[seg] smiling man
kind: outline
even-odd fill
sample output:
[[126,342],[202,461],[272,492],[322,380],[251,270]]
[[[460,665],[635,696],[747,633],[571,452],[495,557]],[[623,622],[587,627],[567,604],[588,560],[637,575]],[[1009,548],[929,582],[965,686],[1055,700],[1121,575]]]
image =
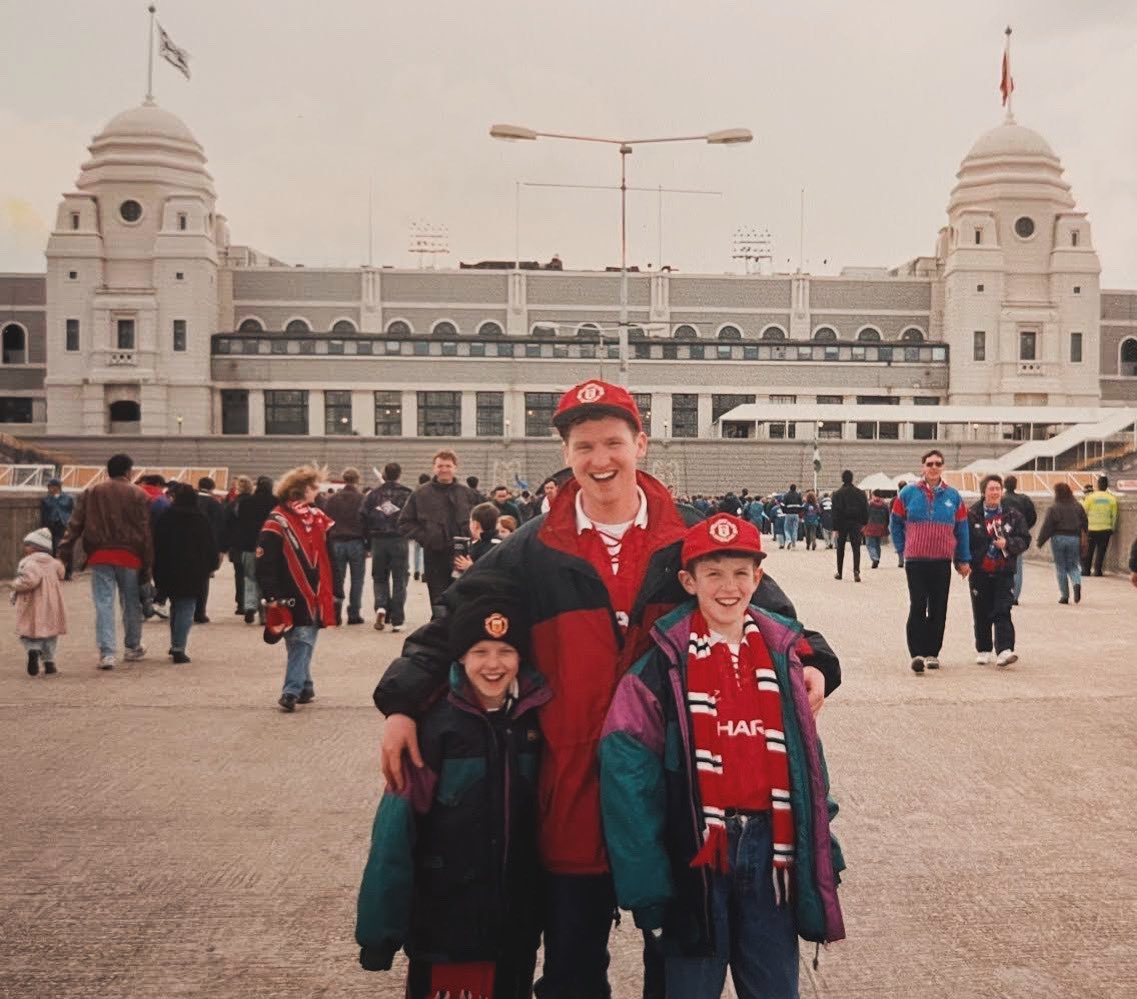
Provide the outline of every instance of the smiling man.
[[[541,766],[539,832],[545,881],[545,964],[535,992],[539,999],[606,999],[609,995],[607,941],[616,900],[601,830],[597,752],[602,726],[618,680],[649,645],[652,624],[686,597],[678,579],[682,539],[687,527],[665,485],[636,468],[649,447],[636,404],[626,389],[596,379],[572,387],[561,399],[552,420],[562,438],[564,459],[574,475],[558,492],[547,515],[533,519],[483,558],[445,593],[443,604],[452,612],[487,572],[496,572],[518,583],[525,596],[533,664],[545,677],[553,696],[540,715],[546,742]],[[449,619],[441,617],[412,635],[375,690],[375,703],[388,717],[383,739],[383,769],[388,782],[402,788],[404,752],[420,767],[415,722],[446,684]],[[800,650],[814,710],[840,681],[840,665],[819,636],[813,635]],[[766,575],[753,602],[793,617],[793,606]],[[660,964],[645,948],[645,995],[661,996]]]

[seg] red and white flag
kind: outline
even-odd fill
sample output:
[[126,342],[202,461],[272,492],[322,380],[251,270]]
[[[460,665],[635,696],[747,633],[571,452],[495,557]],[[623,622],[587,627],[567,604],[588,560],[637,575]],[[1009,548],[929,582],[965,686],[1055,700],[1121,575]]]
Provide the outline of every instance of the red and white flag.
[[1002,105],[1006,106],[1014,89],[1014,82],[1010,72],[1009,41],[1010,31],[1008,28],[1002,62],[1002,68],[1000,84],[1000,91],[1002,95]]

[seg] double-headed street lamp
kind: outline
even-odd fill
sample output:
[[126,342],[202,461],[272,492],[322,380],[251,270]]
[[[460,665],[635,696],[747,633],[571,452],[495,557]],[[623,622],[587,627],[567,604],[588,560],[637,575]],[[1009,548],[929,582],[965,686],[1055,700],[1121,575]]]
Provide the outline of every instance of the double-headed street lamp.
[[548,138],[618,146],[621,167],[620,184],[620,222],[621,244],[620,270],[619,369],[619,381],[626,386],[628,379],[628,299],[626,219],[626,157],[638,145],[699,141],[714,145],[732,145],[748,143],[754,139],[750,130],[741,128],[728,129],[697,135],[636,139],[621,139],[546,132],[509,124],[494,124],[490,130],[491,137],[509,141],[531,141],[540,138]]

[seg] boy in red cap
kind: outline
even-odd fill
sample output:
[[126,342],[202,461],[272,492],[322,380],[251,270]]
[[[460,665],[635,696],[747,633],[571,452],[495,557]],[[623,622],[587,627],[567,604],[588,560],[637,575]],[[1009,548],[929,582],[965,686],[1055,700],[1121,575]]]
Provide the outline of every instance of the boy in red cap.
[[[539,837],[545,877],[544,968],[534,994],[540,999],[608,999],[608,936],[616,900],[601,828],[597,748],[612,694],[622,674],[650,647],[653,622],[686,598],[677,576],[682,540],[688,526],[665,485],[635,467],[649,447],[636,404],[625,388],[593,379],[567,390],[553,417],[572,476],[557,493],[548,514],[530,520],[448,589],[442,603],[452,614],[484,571],[498,572],[516,580],[525,598],[534,667],[543,674],[554,696],[540,714],[546,742],[540,777]],[[415,718],[421,717],[446,683],[449,619],[443,616],[412,634],[375,689],[375,703],[388,717],[383,736],[383,775],[398,789],[404,784],[403,753],[420,767]],[[839,662],[816,634],[803,649],[805,681],[814,711],[840,682]],[[771,580],[763,578],[754,601],[793,618],[793,606]],[[662,983],[654,975],[656,941],[645,940],[645,996],[662,996]]]
[[729,965],[739,999],[769,999],[798,996],[798,935],[821,944],[845,937],[836,891],[843,860],[828,831],[828,779],[796,649],[801,627],[795,621],[751,606],[750,599],[762,579],[760,535],[752,524],[727,514],[717,514],[690,529],[683,541],[680,583],[693,598],[654,623],[654,646],[623,676],[611,705],[600,746],[602,812],[607,846],[620,906],[633,911],[637,926],[662,940],[667,999],[714,999],[721,995]]

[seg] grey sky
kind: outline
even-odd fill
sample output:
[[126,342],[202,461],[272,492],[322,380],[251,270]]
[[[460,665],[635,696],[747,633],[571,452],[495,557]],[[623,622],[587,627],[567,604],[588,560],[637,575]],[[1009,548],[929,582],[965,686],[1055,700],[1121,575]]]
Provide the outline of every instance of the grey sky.
[[[560,142],[504,143],[488,139],[488,126],[499,121],[583,134],[653,136],[744,126],[755,132],[755,143],[731,149],[695,144],[637,150],[629,160],[629,184],[722,190],[722,199],[668,197],[664,214],[664,261],[687,271],[731,271],[730,234],[740,224],[766,226],[774,233],[778,270],[797,267],[799,188],[807,189],[806,268],[828,274],[846,265],[890,265],[931,252],[959,162],[976,138],[1003,118],[997,89],[1003,26],[1012,23],[1016,119],[1044,134],[1061,158],[1079,206],[1090,214],[1106,287],[1137,287],[1137,7],[1121,0],[1082,5],[1055,0],[971,0],[946,4],[865,1],[843,4],[654,0],[403,4],[388,0],[165,0],[157,14],[174,40],[192,54],[192,82],[156,60],[157,102],[182,117],[203,145],[234,240],[310,267],[366,262],[368,182],[374,185],[375,263],[406,265],[408,223],[419,217],[450,227],[451,262],[514,256],[514,180],[608,184],[619,176],[615,150]],[[139,103],[145,91],[146,3],[132,0],[5,0],[0,6],[0,134],[5,148],[0,176],[0,270],[43,270],[43,246],[61,193],[71,189],[91,138],[115,113]],[[619,262],[616,192],[529,190],[522,194],[522,257],[544,259],[559,252],[567,266],[596,267]],[[657,262],[656,196],[631,194],[629,262]]]

